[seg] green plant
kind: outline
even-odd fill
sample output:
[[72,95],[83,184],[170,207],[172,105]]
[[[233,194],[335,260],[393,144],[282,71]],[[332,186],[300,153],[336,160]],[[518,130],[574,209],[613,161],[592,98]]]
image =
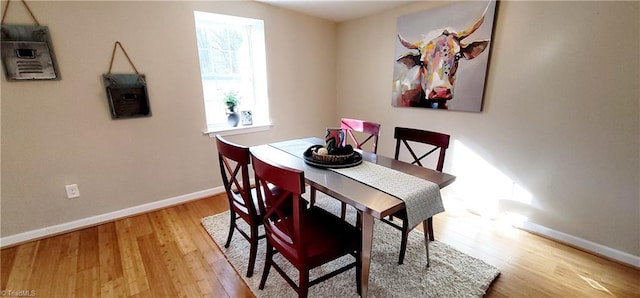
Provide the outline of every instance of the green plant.
[[235,112],[235,108],[238,104],[238,91],[230,91],[224,93],[224,101],[227,107],[231,112]]

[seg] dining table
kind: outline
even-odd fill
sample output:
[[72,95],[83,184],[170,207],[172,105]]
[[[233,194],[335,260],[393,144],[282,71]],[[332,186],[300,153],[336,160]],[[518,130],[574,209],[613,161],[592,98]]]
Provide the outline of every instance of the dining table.
[[[287,140],[250,147],[252,153],[276,164],[303,171],[306,183],[312,187],[345,203],[354,207],[360,215],[361,220],[362,246],[361,259],[362,263],[361,274],[361,297],[367,297],[371,259],[372,246],[374,234],[374,219],[381,219],[405,208],[405,204],[403,200],[388,192],[344,175],[325,167],[321,167],[305,162],[304,153],[311,145],[325,145],[325,139],[314,137]],[[415,165],[378,154],[357,150],[362,156],[362,162],[371,163],[425,180],[434,183],[441,189],[449,185],[455,181],[456,177],[450,174]],[[425,242],[428,240],[425,234]]]

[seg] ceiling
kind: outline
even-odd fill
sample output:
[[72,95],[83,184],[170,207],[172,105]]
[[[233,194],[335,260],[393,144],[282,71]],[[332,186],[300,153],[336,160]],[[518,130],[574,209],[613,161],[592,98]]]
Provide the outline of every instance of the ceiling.
[[341,22],[355,19],[379,13],[389,9],[405,5],[411,3],[418,1],[407,1],[403,0],[391,1],[343,1],[335,0],[313,1],[287,0],[255,0],[257,1],[314,16],[336,22]]

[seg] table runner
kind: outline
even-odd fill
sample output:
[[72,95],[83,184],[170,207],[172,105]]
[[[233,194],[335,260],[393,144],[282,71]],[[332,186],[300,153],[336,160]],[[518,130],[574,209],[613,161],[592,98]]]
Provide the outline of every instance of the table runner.
[[[423,221],[439,213],[444,211],[440,190],[439,186],[433,182],[366,161],[363,161],[360,165],[348,168],[336,169],[329,169],[335,172],[380,190],[398,198],[404,201],[406,207],[408,224],[409,228],[412,228]],[[270,144],[274,147],[296,156],[302,157],[305,150],[315,144],[305,141],[297,140]]]
[[331,170],[380,190],[396,197],[404,201],[407,214],[408,228],[412,228],[423,221],[437,214],[445,211],[443,205],[439,186],[433,182],[366,161],[363,161],[360,165],[352,167]]

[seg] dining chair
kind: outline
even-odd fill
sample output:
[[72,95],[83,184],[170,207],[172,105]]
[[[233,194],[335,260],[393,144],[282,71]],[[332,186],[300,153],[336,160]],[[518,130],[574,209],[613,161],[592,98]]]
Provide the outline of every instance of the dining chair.
[[[255,175],[259,206],[267,238],[267,245],[264,270],[258,289],[264,289],[271,266],[275,269],[297,293],[299,297],[307,297],[310,287],[355,267],[356,273],[357,292],[360,293],[361,269],[361,235],[358,229],[330,213],[318,207],[312,207],[306,208],[302,194],[305,190],[305,183],[304,172],[271,163],[262,158],[252,154],[252,163]],[[310,281],[309,272],[314,268],[346,255],[353,255],[355,261],[315,279]],[[279,253],[299,271],[297,285],[273,259],[274,253]],[[291,213],[286,212],[291,205],[286,204],[287,197],[294,198]],[[268,188],[274,184],[277,188]]]
[[[229,204],[230,222],[228,236],[224,247],[228,248],[235,230],[237,230],[250,244],[250,251],[249,262],[246,277],[252,277],[257,252],[258,240],[263,238],[267,235],[258,235],[258,227],[263,223],[257,205],[257,197],[255,193],[255,188],[251,187],[249,176],[250,153],[248,147],[232,143],[216,134],[216,140],[221,174],[227,197]],[[250,231],[248,233],[235,223],[238,219],[242,219],[248,224]]]
[[[343,146],[351,142],[355,148],[370,152],[377,153],[377,148],[380,129],[381,124],[362,120],[346,118],[341,118],[341,127],[345,134]],[[366,149],[362,149],[364,145]]]
[[[444,165],[446,150],[449,148],[450,136],[442,133],[418,129],[399,127],[395,127],[394,132],[394,137],[396,140],[396,147],[394,157],[395,160],[399,160],[401,148],[405,148],[410,154],[412,159],[411,164],[415,164],[424,167],[422,160],[439,149],[438,159],[435,169],[441,173]],[[405,256],[408,234],[413,227],[408,227],[406,209],[392,214],[389,218],[382,219],[382,221],[402,231],[401,246],[398,264],[402,264]],[[434,241],[433,226],[433,218],[429,217],[424,223],[426,223],[425,232],[428,232],[429,241]],[[395,216],[403,221],[401,226],[392,221]],[[421,146],[422,150],[417,152],[427,152],[418,157],[416,153],[418,146]]]
[[[377,153],[377,148],[380,129],[381,125],[377,123],[363,120],[347,118],[341,118],[341,128],[344,132],[343,146],[344,146],[350,143],[354,148],[373,153]],[[315,202],[317,189],[311,187],[310,201],[312,206]],[[345,220],[347,204],[341,201],[341,218]]]

